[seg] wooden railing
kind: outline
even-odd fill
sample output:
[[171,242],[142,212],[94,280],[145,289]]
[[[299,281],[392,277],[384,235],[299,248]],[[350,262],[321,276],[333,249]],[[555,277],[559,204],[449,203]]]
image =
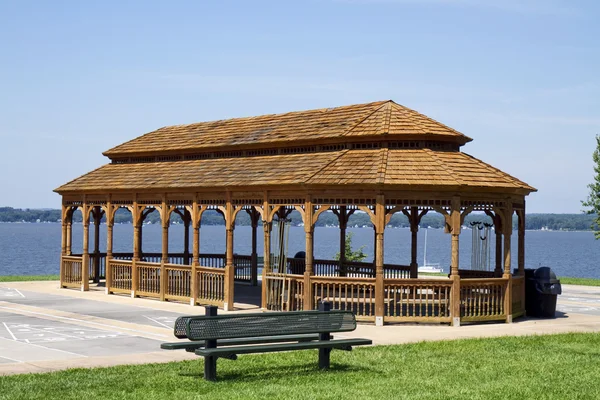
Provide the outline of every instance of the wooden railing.
[[119,260],[113,259],[108,261],[108,271],[110,279],[107,279],[107,293],[124,293],[131,294],[132,288],[132,260]]
[[459,269],[459,276],[463,279],[471,279],[488,278],[492,278],[496,277],[495,272],[493,271],[473,270]]
[[[315,259],[313,262],[313,272],[315,276],[343,277],[360,278],[374,278],[376,274],[374,263],[366,262],[348,261],[343,264],[341,269],[339,261],[333,260],[327,260]],[[410,279],[410,266],[397,265],[393,264],[384,264],[384,277],[391,279]],[[304,273],[305,269],[305,258],[288,258],[288,272],[292,274],[300,275]]]
[[494,278],[490,279],[462,279],[460,282],[460,303],[461,321],[470,322],[479,321],[502,320],[506,319],[505,301],[508,279],[500,278]]
[[[90,253],[89,270],[89,279],[96,282],[100,281],[101,279],[105,279],[106,275],[106,253]],[[95,273],[98,272],[98,274]]]
[[273,311],[297,311],[303,309],[304,281],[304,276],[300,275],[273,273],[266,273],[262,284],[266,285],[266,301],[267,309]]
[[197,292],[198,296],[196,300],[196,304],[207,305],[215,305],[223,308],[225,297],[225,268],[217,268],[197,267]]
[[384,279],[384,322],[451,322],[450,305],[452,282],[448,280],[431,279],[431,280],[422,279],[414,280],[408,279],[404,280]]
[[235,278],[234,279],[239,282],[247,282],[247,283],[251,282],[252,274],[251,276],[252,268],[252,256],[246,255],[234,255]]
[[164,267],[165,270],[164,275],[166,278],[167,282],[165,290],[165,299],[169,300],[188,301],[192,295],[191,288],[191,281],[192,267],[184,265],[170,264],[165,264]]
[[226,263],[226,258],[224,254],[200,254],[199,263],[202,267],[217,268],[224,268]]
[[161,298],[161,263],[137,261],[135,263],[135,272],[137,285],[133,289],[136,295],[148,297]]
[[313,302],[314,308],[318,307],[319,301],[329,301],[335,309],[352,311],[356,315],[357,320],[368,321],[375,321],[375,278],[355,278],[325,277],[311,276],[310,281],[312,286]]
[[513,276],[512,281],[512,286],[511,290],[512,296],[512,317],[515,318],[521,316],[525,314],[525,276]]
[[62,287],[71,287],[80,288],[82,284],[82,265],[83,261],[81,256],[61,256],[61,277]]

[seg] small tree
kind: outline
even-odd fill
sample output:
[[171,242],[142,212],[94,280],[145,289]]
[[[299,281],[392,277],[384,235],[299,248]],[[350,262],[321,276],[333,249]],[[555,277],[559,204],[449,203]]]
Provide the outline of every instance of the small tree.
[[[345,249],[345,257],[346,261],[360,261],[364,260],[367,256],[363,251],[365,245],[361,246],[358,250],[354,251],[352,249],[352,239],[354,233],[350,232],[346,234]],[[340,253],[338,252],[335,256],[335,260],[340,260]]]
[[594,167],[595,175],[593,183],[589,184],[588,187],[590,190],[587,200],[581,202],[583,206],[590,209],[583,211],[589,214],[596,214],[597,216],[591,228],[594,230],[596,239],[600,239],[600,136],[596,136],[597,145],[593,155]]

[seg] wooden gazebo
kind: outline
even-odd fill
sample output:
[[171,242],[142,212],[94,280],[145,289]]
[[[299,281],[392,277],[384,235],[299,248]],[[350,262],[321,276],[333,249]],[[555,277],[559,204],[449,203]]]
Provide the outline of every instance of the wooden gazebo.
[[[524,290],[525,196],[536,189],[460,150],[472,139],[424,115],[388,100],[367,104],[164,127],[104,152],[111,162],[56,189],[63,199],[61,277],[61,286],[88,290],[90,280],[106,279],[106,292],[216,305],[230,311],[234,306],[235,281],[257,284],[257,228],[262,220],[264,239],[264,267],[262,271],[262,308],[267,309],[314,309],[320,300],[331,300],[337,308],[353,310],[359,319],[376,322],[447,322],[457,326],[462,322],[500,320],[508,322],[524,313]],[[363,212],[369,215],[375,230],[375,255],[373,264],[313,259],[313,231],[320,214],[331,210],[339,217],[341,253],[343,257],[346,224],[351,213]],[[417,275],[417,232],[421,217],[430,210],[443,214],[451,239],[451,267],[448,279],[419,279]],[[459,268],[459,241],[463,219],[472,211],[483,211],[492,217],[497,235],[495,271],[476,271]],[[271,269],[270,235],[273,221],[295,210],[302,216],[306,237],[306,258],[287,260],[287,268]],[[411,223],[412,239],[411,264],[407,266],[384,264],[384,232],[392,214],[404,213]],[[223,214],[226,227],[226,254],[199,254],[201,216],[211,208]],[[120,207],[132,211],[133,229],[133,253],[113,253],[113,228],[115,213]],[[152,209],[160,212],[163,230],[162,252],[158,254],[141,253],[141,237],[143,220]],[[234,255],[233,247],[235,220],[240,211],[249,212],[253,226],[252,255]],[[180,215],[185,225],[185,250],[181,255],[168,252],[169,221],[173,212]],[[71,254],[71,226],[73,212],[79,208],[83,214],[83,254]],[[518,273],[511,274],[512,216],[518,215]],[[107,253],[98,252],[99,223],[104,216],[107,226]],[[95,224],[95,250],[89,250],[89,221]],[[192,252],[187,247],[190,225],[193,229]]]

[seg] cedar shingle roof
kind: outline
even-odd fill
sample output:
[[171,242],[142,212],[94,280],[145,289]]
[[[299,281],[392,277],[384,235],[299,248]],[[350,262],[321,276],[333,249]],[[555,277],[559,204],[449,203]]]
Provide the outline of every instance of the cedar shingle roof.
[[108,164],[60,187],[55,191],[64,192],[152,189],[183,189],[261,186],[300,185],[370,185],[383,184],[390,188],[407,189],[417,186],[453,190],[457,188],[523,190],[530,192],[536,189],[501,171],[490,166],[475,158],[460,152],[438,152],[427,149],[404,149],[398,150],[374,149],[370,150],[345,150],[333,152],[232,158],[125,164]]
[[392,140],[436,140],[450,142],[462,145],[472,140],[461,133],[415,111],[388,100],[364,104],[260,116],[164,127],[139,137],[108,150],[103,154],[111,158],[127,156],[165,153],[190,152],[194,150],[240,147],[251,145],[265,147],[286,145],[292,142],[296,144],[317,139],[335,139],[346,140],[354,138],[377,137],[385,135]]

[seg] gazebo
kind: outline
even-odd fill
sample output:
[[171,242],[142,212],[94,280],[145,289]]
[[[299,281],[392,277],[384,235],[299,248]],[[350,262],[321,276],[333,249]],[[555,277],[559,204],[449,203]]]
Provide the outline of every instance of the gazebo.
[[[524,313],[525,217],[525,196],[537,189],[461,151],[470,138],[422,114],[389,100],[365,104],[164,127],[105,151],[111,162],[54,190],[62,196],[62,235],[60,287],[88,290],[90,281],[106,280],[106,292],[189,302],[193,305],[213,304],[232,311],[236,282],[258,285],[257,229],[262,220],[264,243],[261,305],[264,310],[312,310],[320,300],[331,300],[336,308],[354,311],[358,319],[379,324],[394,322],[442,322],[454,324],[496,320],[509,322]],[[451,234],[451,264],[449,278],[419,278],[417,272],[417,233],[422,216],[433,210],[445,218],[446,233]],[[496,258],[494,271],[466,270],[459,265],[459,241],[464,217],[473,211],[486,212],[494,221]],[[273,222],[296,210],[302,217],[306,238],[306,256],[302,259],[289,258],[286,265],[272,269],[271,234]],[[375,262],[351,262],[344,260],[345,234],[348,217],[356,211],[368,214],[375,230]],[[384,263],[384,229],[395,212],[407,215],[412,233],[410,265],[393,265]],[[341,260],[317,260],[313,258],[314,226],[320,215],[329,210],[339,217]],[[226,229],[226,254],[199,254],[201,216],[208,210],[217,210],[224,217]],[[131,211],[133,224],[133,253],[113,253],[113,229],[116,211],[121,208]],[[162,224],[162,252],[154,254],[141,252],[143,219],[154,209],[160,213]],[[252,255],[234,255],[233,246],[236,215],[242,211],[251,215],[252,233]],[[184,253],[169,253],[169,225],[173,212],[181,216],[185,227]],[[83,216],[83,254],[72,254],[72,215],[79,208]],[[518,270],[511,274],[511,242],[513,214],[518,220]],[[107,228],[106,253],[99,253],[99,224],[104,217]],[[90,222],[95,226],[94,250],[89,250]],[[193,231],[192,252],[188,249],[190,225]]]

